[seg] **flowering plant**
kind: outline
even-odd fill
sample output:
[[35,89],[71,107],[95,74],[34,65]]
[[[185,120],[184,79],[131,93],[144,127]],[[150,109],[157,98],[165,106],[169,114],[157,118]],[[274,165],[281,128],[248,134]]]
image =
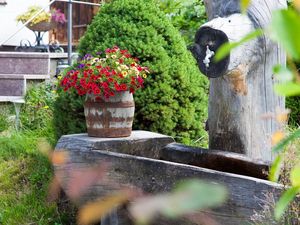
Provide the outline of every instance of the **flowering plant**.
[[107,98],[114,96],[116,92],[127,91],[133,93],[139,88],[143,87],[144,80],[149,72],[148,67],[143,67],[137,63],[138,59],[131,56],[127,50],[122,50],[115,46],[111,49],[109,48],[105,50],[105,57],[100,58],[103,53],[97,53],[98,57],[94,57],[88,54],[77,64],[71,68],[61,80],[60,84],[64,88],[64,92],[70,89],[76,90],[79,95],[92,94],[96,95],[98,97],[103,96]]
[[53,8],[53,10],[52,8],[50,12],[51,14],[51,21],[53,21],[57,23],[63,24],[66,23],[67,19],[66,21],[65,14],[59,9],[57,9]]
[[[28,24],[32,26],[39,23],[44,22],[53,22],[60,23],[62,24],[66,22],[66,19],[64,13],[63,13],[58,9],[53,9],[49,12],[43,11],[34,18],[34,19]],[[26,12],[18,16],[17,16],[16,20],[21,22],[24,23],[30,19],[37,13],[43,9],[39,6],[30,6]]]

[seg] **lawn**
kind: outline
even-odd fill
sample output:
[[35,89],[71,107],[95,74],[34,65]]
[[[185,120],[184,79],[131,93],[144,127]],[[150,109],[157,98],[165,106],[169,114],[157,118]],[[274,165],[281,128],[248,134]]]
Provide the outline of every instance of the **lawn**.
[[48,158],[39,151],[38,147],[38,143],[41,137],[47,136],[47,129],[36,131],[27,131],[17,132],[13,130],[2,132],[0,136],[0,217],[0,224],[14,225],[39,224],[43,225],[50,224],[72,224],[72,210],[67,209],[65,204],[62,201],[54,203],[47,202],[48,186],[53,174],[52,168]]

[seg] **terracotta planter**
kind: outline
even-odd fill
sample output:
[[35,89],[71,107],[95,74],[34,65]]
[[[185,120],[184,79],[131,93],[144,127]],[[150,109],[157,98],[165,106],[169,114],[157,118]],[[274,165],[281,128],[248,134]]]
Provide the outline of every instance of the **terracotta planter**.
[[133,97],[134,96],[127,91],[123,92],[117,92],[114,96],[107,99],[103,97],[97,99],[93,96],[88,96],[86,101],[84,105],[84,111],[86,119],[87,129],[88,135],[92,137],[110,138],[121,137],[126,137],[131,135],[134,112],[135,107]]

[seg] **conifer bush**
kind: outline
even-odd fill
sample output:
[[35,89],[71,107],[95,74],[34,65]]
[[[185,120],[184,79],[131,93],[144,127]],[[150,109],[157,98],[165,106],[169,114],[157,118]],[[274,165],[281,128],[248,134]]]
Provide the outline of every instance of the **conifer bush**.
[[136,107],[134,126],[135,129],[148,130],[162,133],[175,137],[178,142],[189,144],[198,139],[206,135],[203,125],[207,116],[207,80],[199,71],[195,61],[191,54],[187,49],[184,41],[180,34],[173,26],[162,11],[161,12],[154,0],[115,0],[110,3],[105,4],[93,20],[87,31],[80,41],[78,49],[81,56],[90,53],[95,55],[98,52],[113,46],[118,46],[122,49],[128,49],[131,54],[140,59],[141,64],[150,68],[151,74],[146,80],[144,89],[136,92],[134,96]]

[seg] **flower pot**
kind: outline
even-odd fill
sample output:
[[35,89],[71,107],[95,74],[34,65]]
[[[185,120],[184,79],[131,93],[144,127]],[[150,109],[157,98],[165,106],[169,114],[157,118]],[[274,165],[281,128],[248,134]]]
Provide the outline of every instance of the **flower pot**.
[[32,26],[30,23],[26,25],[30,30],[38,32],[44,32],[54,29],[56,27],[56,23],[52,22],[48,22],[44,21],[36,24],[32,24]]
[[92,95],[88,95],[86,101],[84,105],[84,110],[86,121],[88,136],[95,137],[106,138],[127,137],[131,135],[134,112],[135,107],[134,103],[133,96],[129,91],[124,91],[122,92],[116,92],[115,95],[109,98],[101,97],[96,98],[96,97]]

